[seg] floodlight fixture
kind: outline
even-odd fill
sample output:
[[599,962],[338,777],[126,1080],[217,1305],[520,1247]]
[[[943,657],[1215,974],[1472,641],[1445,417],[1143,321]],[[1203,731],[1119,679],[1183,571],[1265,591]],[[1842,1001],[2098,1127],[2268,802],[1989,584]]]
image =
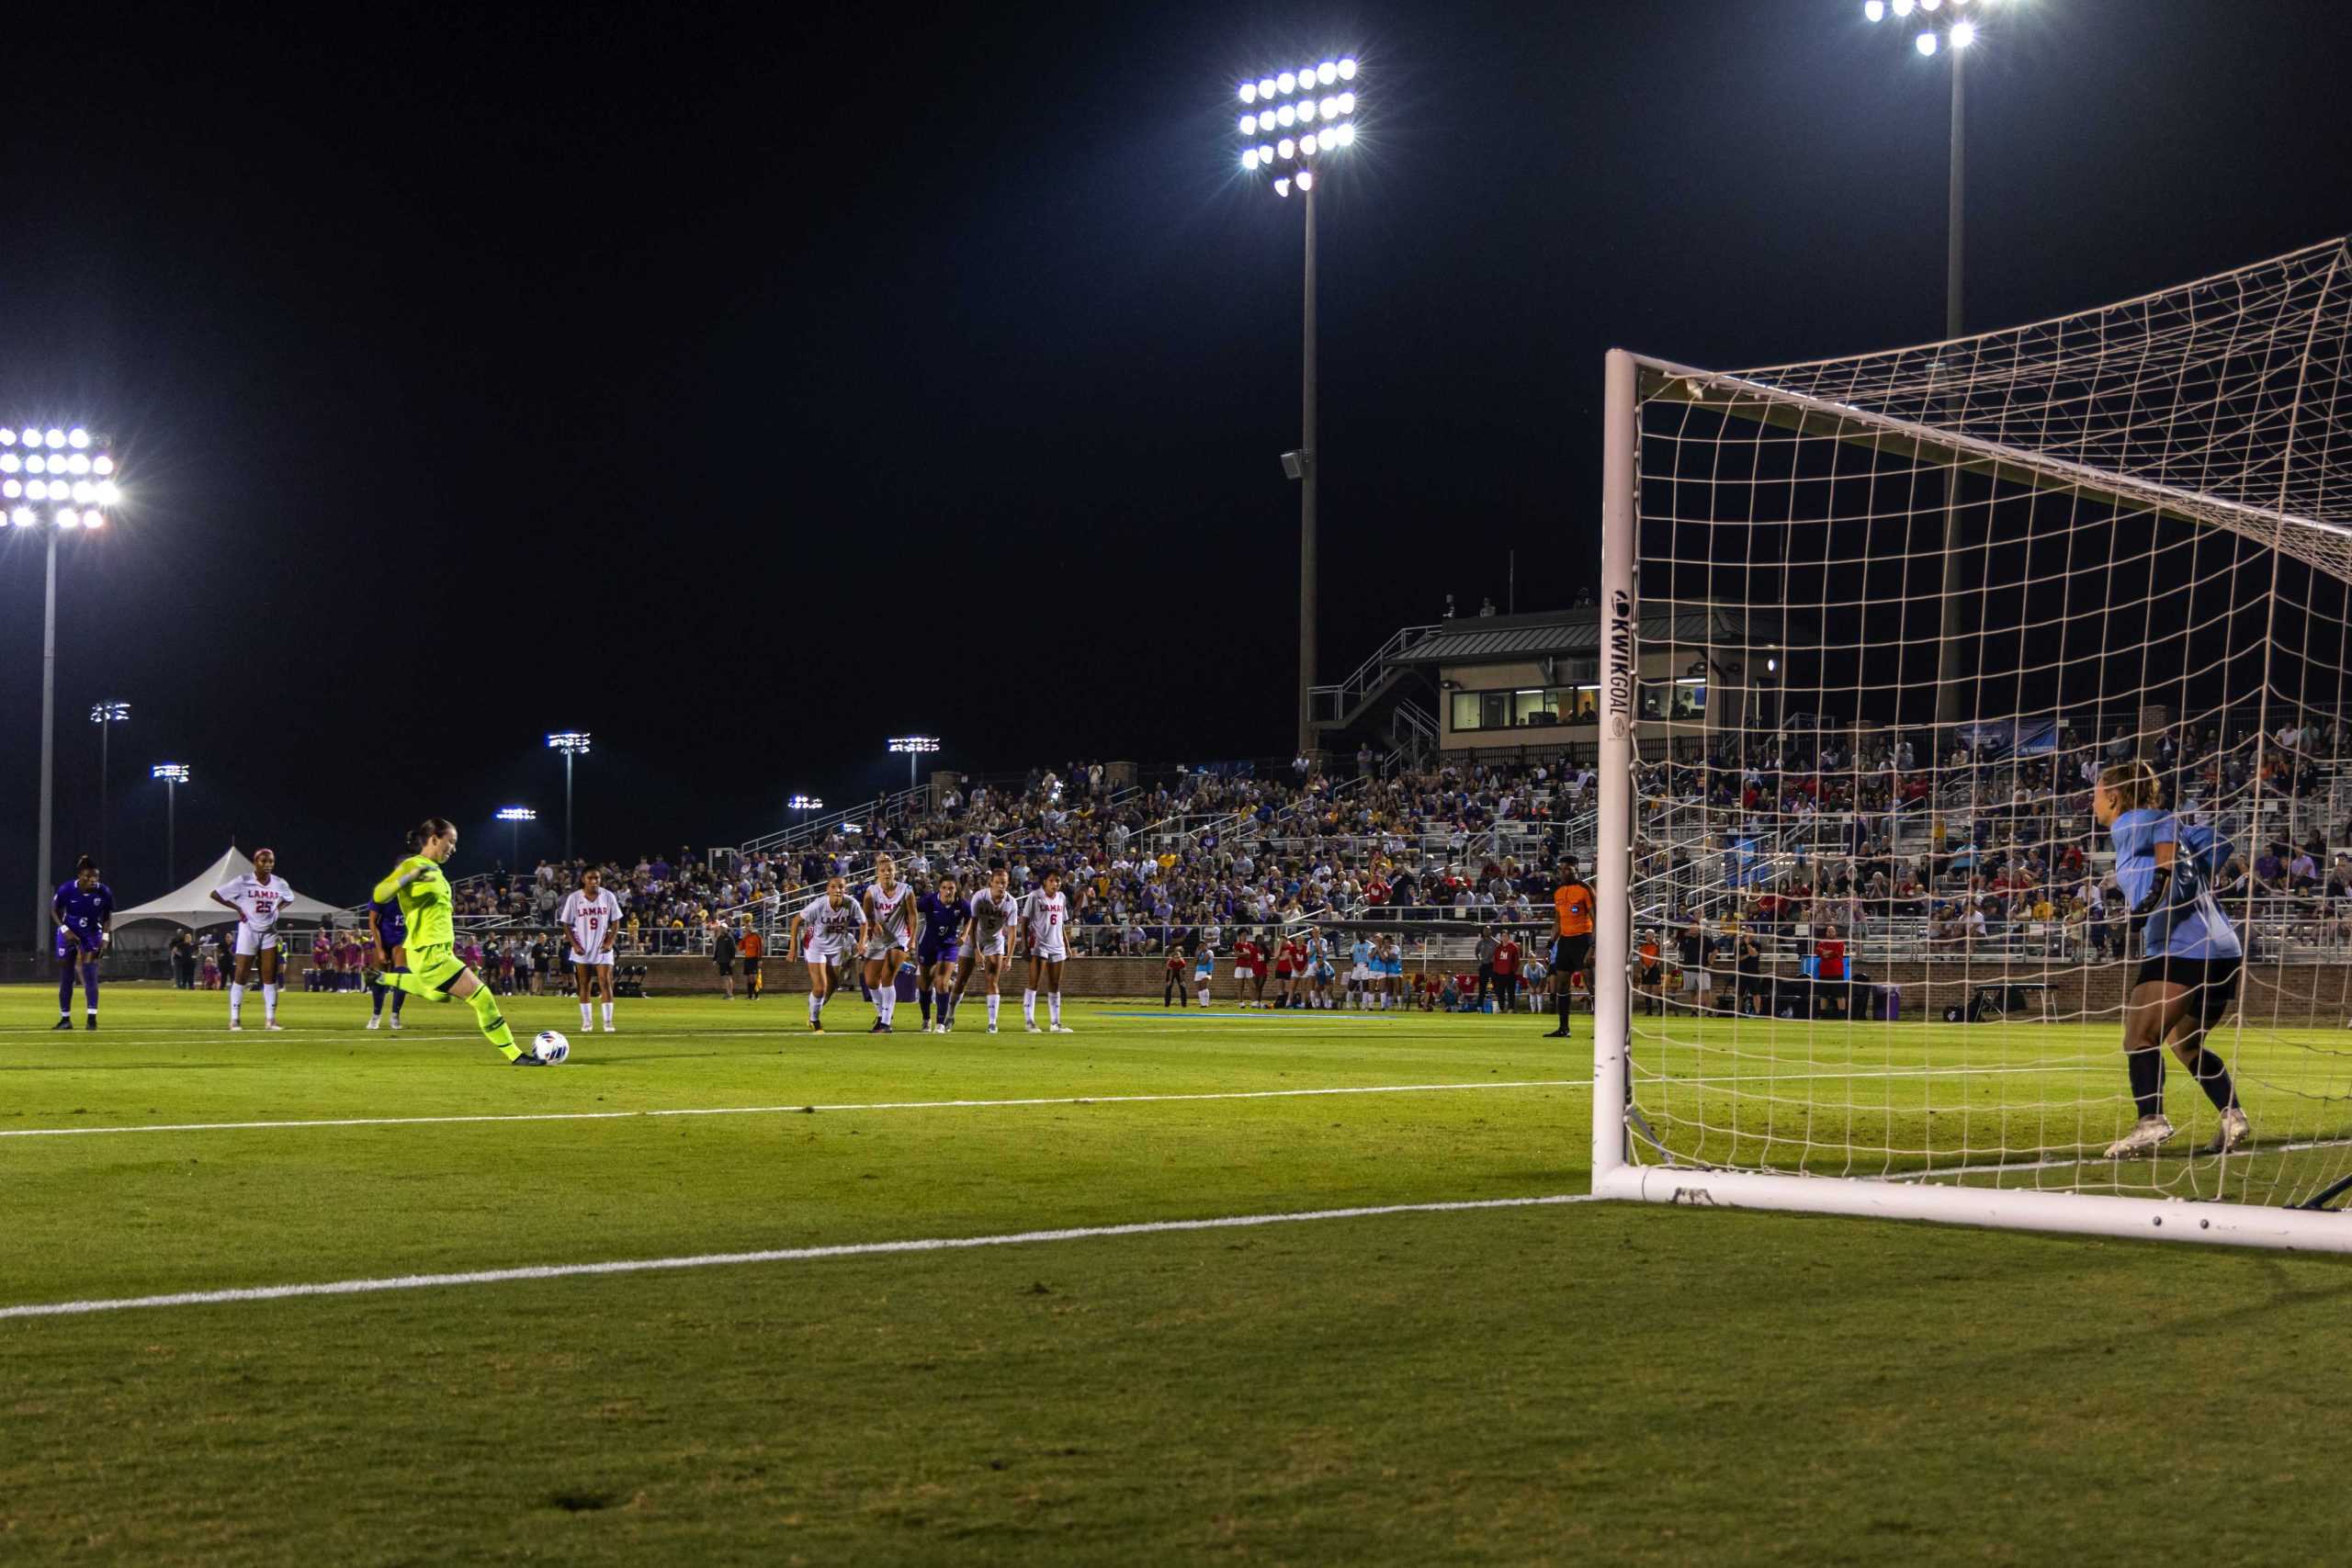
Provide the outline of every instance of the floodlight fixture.
[[809,811],[822,808],[824,803],[821,798],[805,794],[795,794],[787,801],[787,808],[804,814]]
[[1933,56],[1938,51],[1939,42],[1938,35],[1932,31],[1922,31],[1917,36],[1915,43],[1917,52],[1923,56]]
[[175,794],[177,784],[191,782],[191,771],[188,765],[173,762],[164,762],[151,766],[151,779],[165,783],[167,791],[167,819],[166,885],[175,882]]
[[572,807],[573,792],[573,764],[576,757],[590,753],[592,738],[588,732],[557,732],[547,735],[546,745],[562,754],[565,764],[565,862],[573,860]]
[[546,743],[550,748],[568,754],[587,754],[591,749],[591,736],[585,732],[560,732],[548,734]]
[[189,765],[175,763],[159,763],[151,767],[151,778],[175,784],[189,782],[191,775]]
[[100,702],[93,705],[90,711],[90,721],[102,725],[124,721],[130,717],[130,705],[127,702]]
[[887,750],[893,753],[904,753],[908,756],[910,773],[910,789],[914,788],[916,782],[917,759],[920,755],[938,752],[942,744],[937,737],[920,735],[911,735],[888,739]]
[[524,807],[500,807],[495,814],[496,819],[512,822],[526,822],[537,820],[537,814],[534,809]]
[[1973,23],[1964,20],[1958,20],[1951,27],[1949,37],[1950,45],[1954,49],[1967,49],[1976,40],[1976,29]]

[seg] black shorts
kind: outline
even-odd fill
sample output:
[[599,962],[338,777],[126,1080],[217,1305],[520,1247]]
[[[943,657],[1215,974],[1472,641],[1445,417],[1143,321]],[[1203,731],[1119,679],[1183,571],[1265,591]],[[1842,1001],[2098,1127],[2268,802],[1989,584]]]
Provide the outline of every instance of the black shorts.
[[2166,982],[2189,987],[2201,1028],[2210,1029],[2224,1016],[2236,998],[2242,959],[2235,957],[2201,959],[2158,955],[2143,959],[2134,976],[2134,986],[2153,982]]
[[1587,967],[1593,940],[1588,934],[1558,936],[1554,942],[1551,966],[1555,973],[1563,976]]
[[1646,986],[1657,986],[1662,981],[1662,969],[1657,966],[1645,966],[1640,970],[1640,984]]
[[731,976],[734,971],[734,962],[730,959],[718,959],[714,961],[718,973],[723,976]]
[[741,960],[743,973],[748,976],[758,975],[763,960],[760,957],[746,957]]

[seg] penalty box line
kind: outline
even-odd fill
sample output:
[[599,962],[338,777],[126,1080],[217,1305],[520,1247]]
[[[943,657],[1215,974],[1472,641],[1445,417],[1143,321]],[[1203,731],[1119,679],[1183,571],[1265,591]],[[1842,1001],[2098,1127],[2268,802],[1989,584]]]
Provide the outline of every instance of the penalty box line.
[[968,1249],[1090,1239],[1244,1228],[1345,1219],[1566,1205],[1596,1201],[1593,1194],[1559,1194],[1535,1197],[1411,1203],[1053,1229],[968,1237],[916,1239],[352,1280],[19,1305],[0,1307],[0,1320],[82,1315],[116,1311],[258,1302],[650,1272]]
[[[498,1123],[612,1122],[664,1118],[752,1116],[903,1111],[1144,1104],[1348,1096],[1468,1092],[1558,1088],[1590,1089],[1589,1078],[1573,1078],[1175,1093],[775,1105],[704,1108],[661,1108],[633,1111],[515,1112],[336,1118],[0,1129],[0,1139],[83,1137],[134,1134]],[[2072,1067],[2019,1066],[1993,1068],[1873,1069],[1676,1080],[1682,1084],[1699,1086],[1790,1081],[1809,1078],[1845,1079],[1931,1077],[2078,1071]]]

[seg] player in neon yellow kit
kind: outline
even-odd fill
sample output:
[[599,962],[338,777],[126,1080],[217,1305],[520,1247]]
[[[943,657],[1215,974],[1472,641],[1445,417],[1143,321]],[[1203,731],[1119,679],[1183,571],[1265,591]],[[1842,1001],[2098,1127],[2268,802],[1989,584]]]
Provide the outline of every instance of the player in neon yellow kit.
[[455,851],[458,833],[448,821],[436,818],[427,819],[409,835],[416,851],[372,890],[376,902],[397,897],[407,924],[407,971],[387,970],[373,976],[375,983],[438,1002],[465,1001],[471,1007],[482,1032],[514,1066],[546,1066],[537,1053],[517,1046],[488,985],[455,954],[450,886],[440,866]]

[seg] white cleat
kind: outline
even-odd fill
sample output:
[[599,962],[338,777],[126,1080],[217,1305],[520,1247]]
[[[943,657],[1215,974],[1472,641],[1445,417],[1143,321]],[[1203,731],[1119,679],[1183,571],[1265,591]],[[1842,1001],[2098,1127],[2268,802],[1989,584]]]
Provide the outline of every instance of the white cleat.
[[371,1015],[365,1027],[369,1031],[378,1031],[381,1026],[381,1015]]
[[610,1034],[617,1032],[616,1027],[613,1024],[607,1023],[603,1026],[602,1032],[606,1034]]
[[2250,1121],[2241,1108],[2233,1107],[2221,1112],[2220,1124],[2214,1138],[2199,1151],[2208,1156],[2221,1156],[2235,1151],[2251,1139]]
[[1073,1034],[1077,1032],[1072,1029],[1058,1023],[1050,1025],[1049,1032],[1056,1034]]
[[1041,1027],[1034,1021],[1028,1021],[1025,1026],[1025,1032],[1034,1034],[1046,1032]]
[[991,1022],[987,1027],[987,1033],[993,1035],[999,1032],[999,1026],[995,1023]]
[[398,1013],[390,1016],[389,1026],[391,1032],[401,1032],[404,1026]]
[[265,1026],[266,1032],[283,1032],[283,1026],[275,1021],[267,1021]]
[[2140,1118],[2132,1132],[2109,1145],[2103,1156],[2110,1160],[2134,1157],[2154,1153],[2175,1135],[2175,1127],[2165,1115],[2157,1114]]
[[232,1021],[228,1027],[230,1032],[240,1032],[243,1031],[241,1022]]

